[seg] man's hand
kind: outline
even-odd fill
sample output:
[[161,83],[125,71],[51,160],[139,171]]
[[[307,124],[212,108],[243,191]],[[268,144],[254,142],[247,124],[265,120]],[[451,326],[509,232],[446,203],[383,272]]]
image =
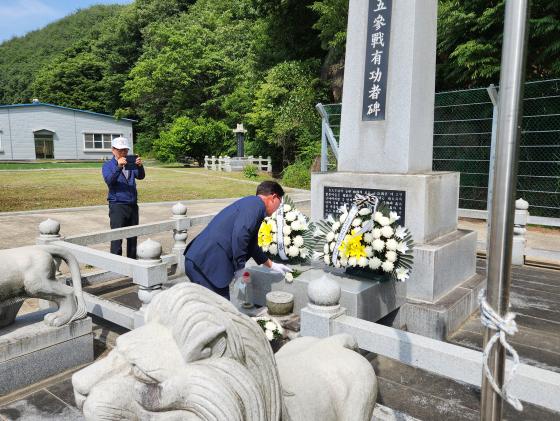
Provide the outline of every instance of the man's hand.
[[289,272],[292,272],[292,269],[286,265],[281,264],[273,262],[272,261],[270,268],[273,271],[283,274],[283,275]]
[[137,156],[136,160],[135,162],[137,166],[142,166],[143,164],[142,160],[140,156]]
[[126,157],[121,157],[117,160],[119,168],[124,168],[124,166],[125,166],[127,162]]

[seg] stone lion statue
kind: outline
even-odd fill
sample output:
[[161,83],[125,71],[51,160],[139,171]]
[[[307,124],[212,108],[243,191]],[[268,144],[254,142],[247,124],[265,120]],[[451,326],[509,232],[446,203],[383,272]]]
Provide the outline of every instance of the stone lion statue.
[[[76,402],[87,420],[192,420],[239,421],[314,420],[370,420],[376,398],[377,383],[373,368],[363,357],[348,348],[354,345],[348,334],[324,339],[304,338],[291,341],[278,354],[278,363],[264,334],[256,322],[241,313],[227,300],[196,284],[182,283],[159,294],[150,303],[145,316],[145,325],[120,336],[114,349],[104,358],[74,374],[72,379]],[[300,374],[288,373],[292,370],[299,370]]]
[[[44,322],[51,326],[59,326],[87,316],[86,306],[83,297],[79,265],[76,259],[72,254],[62,247],[51,245],[36,245],[30,246],[0,250],[0,327],[7,326],[13,322],[25,298],[32,297],[53,301],[58,305],[58,311],[45,315]],[[55,276],[57,263],[55,259],[61,259],[66,262],[71,272],[73,287],[68,286],[56,280]]]

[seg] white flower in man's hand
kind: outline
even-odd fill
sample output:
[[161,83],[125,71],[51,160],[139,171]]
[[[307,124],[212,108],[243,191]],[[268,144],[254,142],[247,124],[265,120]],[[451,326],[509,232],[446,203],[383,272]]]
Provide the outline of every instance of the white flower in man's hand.
[[265,333],[266,336],[269,341],[271,341],[275,338],[274,337],[273,331],[269,330],[266,330]]

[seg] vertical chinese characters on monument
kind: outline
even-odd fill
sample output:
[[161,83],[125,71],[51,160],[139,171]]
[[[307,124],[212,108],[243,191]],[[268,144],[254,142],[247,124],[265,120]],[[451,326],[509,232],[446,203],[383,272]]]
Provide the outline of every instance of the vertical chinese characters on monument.
[[392,0],[369,0],[368,13],[367,39],[365,62],[362,121],[379,120],[385,120],[385,110],[387,79],[387,74],[389,55],[389,45],[391,13]]

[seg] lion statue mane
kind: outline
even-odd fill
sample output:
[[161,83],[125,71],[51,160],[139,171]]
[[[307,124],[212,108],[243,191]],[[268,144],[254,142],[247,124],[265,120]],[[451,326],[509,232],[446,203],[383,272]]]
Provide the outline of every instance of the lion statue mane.
[[[324,420],[370,420],[376,397],[377,383],[373,369],[367,360],[351,349],[355,344],[349,335],[339,335],[325,339],[303,338],[291,341],[277,354],[278,364],[266,337],[256,322],[236,309],[229,301],[196,284],[181,283],[157,295],[148,306],[144,325],[117,338],[116,347],[104,358],[74,374],[72,379],[76,402],[87,420],[164,420],[265,421],[311,419]],[[340,382],[336,386],[325,382]]]

